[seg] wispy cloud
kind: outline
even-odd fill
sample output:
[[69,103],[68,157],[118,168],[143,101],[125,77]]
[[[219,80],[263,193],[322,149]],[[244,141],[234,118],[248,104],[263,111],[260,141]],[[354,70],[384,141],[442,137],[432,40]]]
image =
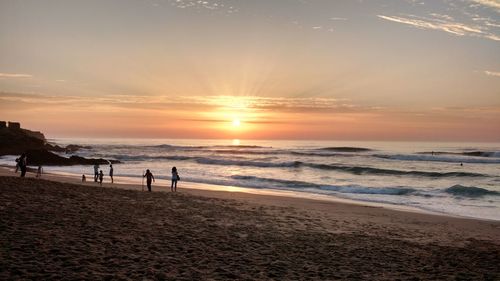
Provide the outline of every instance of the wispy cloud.
[[214,0],[169,0],[169,1],[173,7],[184,9],[190,8],[195,9],[202,9],[216,11],[222,11],[230,14],[238,12],[238,9],[232,5],[228,3],[223,3],[228,1]]
[[471,0],[474,2],[478,4],[490,7],[497,9],[497,11],[500,11],[500,1],[498,0]]
[[481,26],[477,25],[469,25],[448,19],[446,15],[441,15],[435,14],[435,18],[429,18],[421,17],[410,15],[402,17],[403,16],[395,16],[377,15],[379,18],[390,21],[405,24],[410,25],[417,28],[443,31],[454,35],[461,36],[472,36],[485,38],[496,41],[500,41],[500,37],[490,32],[485,28]]
[[484,71],[485,74],[489,76],[500,77],[500,72],[490,71],[486,71],[488,70]]
[[10,73],[0,73],[0,78],[32,78],[33,76],[29,74]]

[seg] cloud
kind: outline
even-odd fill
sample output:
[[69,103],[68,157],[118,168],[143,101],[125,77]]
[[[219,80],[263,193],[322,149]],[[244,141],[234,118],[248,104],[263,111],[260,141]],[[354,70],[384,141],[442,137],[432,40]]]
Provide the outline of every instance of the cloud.
[[25,74],[11,73],[0,73],[0,78],[32,78],[33,76],[29,74]]
[[489,76],[500,77],[500,72],[490,71],[484,71],[485,74]]
[[347,18],[339,17],[332,17],[329,19],[336,21],[344,21],[349,20]]
[[228,3],[223,3],[228,1],[212,0],[169,0],[170,4],[176,8],[185,9],[195,9],[202,10],[200,9],[215,11],[221,11],[229,14],[238,12],[238,9],[232,5]]
[[486,38],[492,40],[496,41],[500,41],[500,37],[492,33],[488,32],[488,29],[482,26],[476,25],[469,25],[451,20],[442,15],[434,14],[434,18],[428,18],[415,16],[411,15],[403,17],[395,16],[377,15],[379,18],[390,21],[405,24],[410,25],[417,28],[443,31],[457,36],[470,36]]
[[497,11],[500,11],[500,1],[498,0],[471,0],[474,2],[478,4],[490,7],[497,9]]

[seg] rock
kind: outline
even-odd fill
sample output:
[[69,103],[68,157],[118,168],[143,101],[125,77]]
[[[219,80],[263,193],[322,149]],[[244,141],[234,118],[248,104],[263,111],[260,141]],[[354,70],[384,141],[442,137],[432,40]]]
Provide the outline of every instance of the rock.
[[93,158],[88,159],[83,157],[73,155],[69,158],[63,157],[49,151],[45,149],[31,149],[26,151],[27,157],[28,165],[35,166],[41,165],[50,166],[59,166],[78,165],[82,165],[107,164],[111,162],[113,164],[121,162],[113,159],[108,162],[108,160],[100,158],[97,159]]
[[54,144],[47,143],[45,137],[41,132],[37,132],[24,129],[18,129],[6,127],[0,127],[0,155],[19,155],[26,152],[28,159],[28,165],[59,165],[63,166],[70,165],[87,165],[115,163],[120,163],[119,161],[113,160],[109,161],[101,158],[97,159],[88,159],[78,156],[72,156],[68,158],[60,156],[50,151],[72,153],[83,148],[88,149],[92,148],[88,146],[70,145],[64,147]]
[[23,129],[16,130],[8,128],[0,128],[0,155],[18,155],[25,152],[28,148],[43,148],[45,145],[45,140],[35,136]]

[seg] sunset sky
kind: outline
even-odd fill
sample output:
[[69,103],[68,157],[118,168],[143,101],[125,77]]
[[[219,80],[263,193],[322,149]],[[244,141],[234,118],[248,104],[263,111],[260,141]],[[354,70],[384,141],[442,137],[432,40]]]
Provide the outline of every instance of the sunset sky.
[[500,0],[241,0],[118,0],[96,1],[0,0],[0,120],[20,121],[24,127],[42,131],[49,137],[110,137],[288,139],[462,141],[500,141]]

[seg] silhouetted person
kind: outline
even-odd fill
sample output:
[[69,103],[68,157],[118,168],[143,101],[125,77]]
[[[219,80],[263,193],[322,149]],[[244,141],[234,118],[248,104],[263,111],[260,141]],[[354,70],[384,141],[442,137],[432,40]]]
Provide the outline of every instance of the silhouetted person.
[[16,164],[15,173],[17,173],[19,171],[20,167],[19,163],[20,159],[21,158],[16,158],[15,160]]
[[86,178],[85,174],[82,174],[82,182],[86,182]]
[[145,175],[142,176],[145,177],[146,177],[147,183],[147,187],[149,192],[151,192],[151,185],[152,181],[155,182],[155,180],[153,174],[149,171],[151,170],[147,169]]
[[463,166],[463,163],[461,161],[460,166]]
[[19,161],[19,167],[21,171],[21,177],[25,177],[25,176],[27,169],[27,157],[25,153],[24,153],[20,156]]
[[99,175],[98,174],[100,186],[102,186],[103,178],[104,175],[102,170],[100,170]]
[[37,169],[37,171],[36,178],[40,178],[42,176],[43,170],[42,166],[40,164]]
[[114,182],[113,177],[114,170],[112,164],[110,164],[110,166],[109,175],[111,179],[111,183],[112,183]]
[[177,168],[173,166],[172,171],[171,186],[171,190],[172,192],[176,192],[177,184],[178,180],[180,180],[179,173],[178,175]]
[[99,164],[95,164],[94,167],[94,182],[97,182],[99,174]]

